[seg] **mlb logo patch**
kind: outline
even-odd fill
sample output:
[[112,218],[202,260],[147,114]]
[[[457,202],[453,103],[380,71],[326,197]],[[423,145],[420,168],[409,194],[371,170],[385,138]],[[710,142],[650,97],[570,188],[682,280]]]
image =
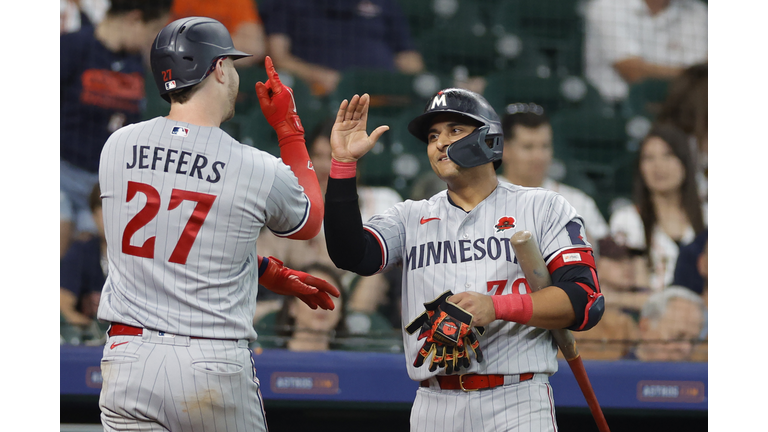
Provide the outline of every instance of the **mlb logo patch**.
[[175,80],[172,80],[165,83],[165,88],[166,90],[170,90],[176,88],[176,85]]
[[189,132],[189,129],[185,127],[175,126],[172,130],[171,134],[174,135],[182,137],[187,137]]
[[581,261],[581,259],[580,254],[576,253],[572,253],[568,254],[564,254],[563,257],[563,262],[567,263],[570,262]]

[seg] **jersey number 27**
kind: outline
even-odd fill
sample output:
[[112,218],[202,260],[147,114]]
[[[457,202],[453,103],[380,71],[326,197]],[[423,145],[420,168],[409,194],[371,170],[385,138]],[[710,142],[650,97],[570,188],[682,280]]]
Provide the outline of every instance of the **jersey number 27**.
[[[129,181],[127,191],[126,202],[131,202],[138,192],[144,194],[147,200],[145,205],[126,225],[122,239],[122,252],[131,255],[150,259],[154,258],[155,235],[150,237],[140,246],[131,245],[130,241],[132,236],[140,229],[145,226],[156,217],[161,208],[161,200],[159,192],[152,186],[144,183]],[[192,201],[197,203],[169,259],[171,263],[185,264],[196,237],[216,198],[214,195],[177,189],[173,189],[167,210],[174,210],[184,201]]]

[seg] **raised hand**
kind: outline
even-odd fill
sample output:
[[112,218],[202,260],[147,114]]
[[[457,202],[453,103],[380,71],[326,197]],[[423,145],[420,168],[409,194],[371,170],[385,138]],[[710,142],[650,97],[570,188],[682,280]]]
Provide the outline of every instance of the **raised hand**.
[[370,97],[367,93],[361,97],[355,94],[350,101],[345,99],[341,103],[331,135],[332,158],[340,162],[355,162],[372,149],[383,133],[389,130],[389,126],[383,125],[376,128],[369,136],[366,131]]
[[274,128],[277,133],[279,142],[283,140],[283,138],[295,136],[303,136],[304,130],[296,110],[292,89],[281,82],[278,74],[275,69],[271,59],[268,55],[265,59],[265,66],[268,77],[267,83],[257,82],[255,88],[263,114],[270,125]]

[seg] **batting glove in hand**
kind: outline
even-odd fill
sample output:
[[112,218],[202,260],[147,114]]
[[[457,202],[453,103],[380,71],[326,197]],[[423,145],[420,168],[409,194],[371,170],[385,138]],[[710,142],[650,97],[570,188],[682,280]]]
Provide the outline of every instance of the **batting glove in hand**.
[[304,135],[304,129],[297,113],[292,89],[281,83],[280,79],[273,65],[272,59],[268,56],[265,59],[265,66],[268,77],[267,83],[257,82],[255,88],[263,115],[277,133],[278,141],[282,142],[285,138]]
[[259,284],[278,294],[298,297],[312,309],[319,307],[326,310],[333,310],[335,306],[333,301],[329,295],[339,298],[340,294],[339,290],[331,284],[324,280],[308,274],[285,267],[281,261],[273,257],[268,257],[269,262],[265,271],[259,278]]

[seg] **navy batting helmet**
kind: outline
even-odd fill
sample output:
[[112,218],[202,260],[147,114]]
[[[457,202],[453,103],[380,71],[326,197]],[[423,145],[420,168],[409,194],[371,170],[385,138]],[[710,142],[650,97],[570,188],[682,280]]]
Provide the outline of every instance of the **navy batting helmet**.
[[503,134],[501,122],[497,114],[487,100],[478,94],[467,90],[455,88],[448,88],[438,92],[425,107],[424,113],[412,120],[408,126],[408,131],[423,142],[428,143],[428,132],[433,123],[434,117],[444,113],[455,113],[468,120],[468,124],[473,124],[478,126],[471,134],[451,144],[446,152],[449,159],[461,167],[469,168],[493,162],[495,170],[500,166],[503,148]]
[[252,55],[234,49],[230,34],[224,25],[215,19],[204,17],[187,17],[172,22],[162,29],[155,38],[151,51],[150,61],[154,79],[161,95],[166,101],[170,102],[169,93],[198,84],[209,74],[217,59],[223,57],[230,57],[234,60]]

